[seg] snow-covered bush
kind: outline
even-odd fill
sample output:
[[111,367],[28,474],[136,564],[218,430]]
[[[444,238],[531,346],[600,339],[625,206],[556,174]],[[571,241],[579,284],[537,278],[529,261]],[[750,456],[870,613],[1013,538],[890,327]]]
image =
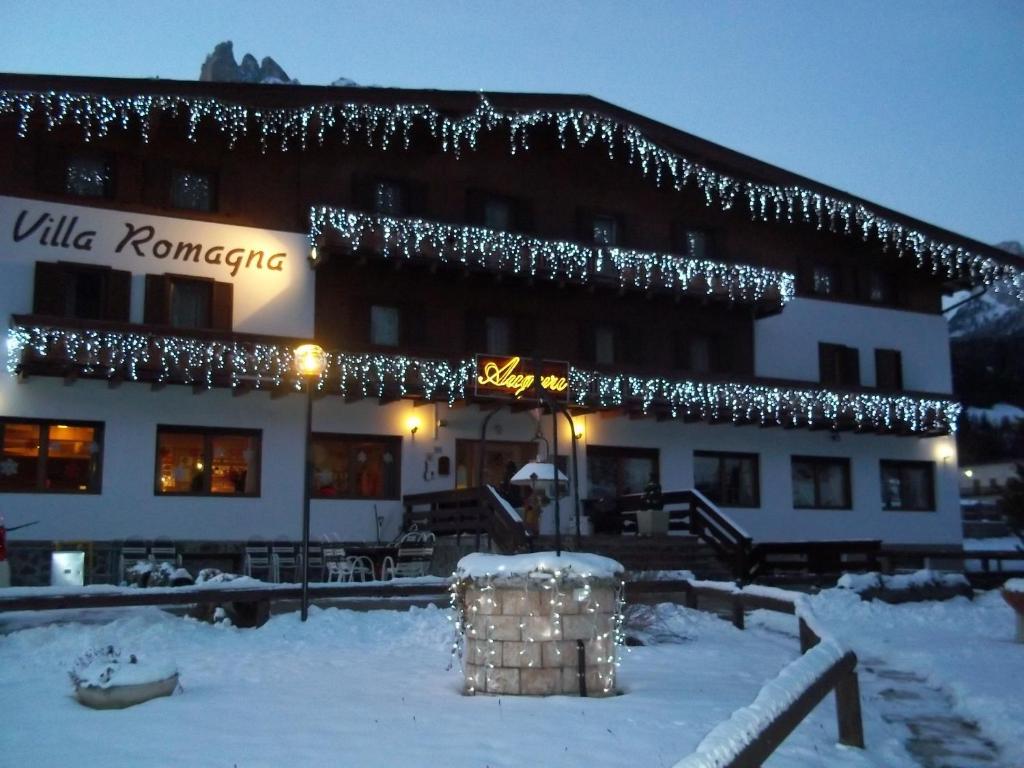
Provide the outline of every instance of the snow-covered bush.
[[111,645],[89,651],[78,658],[69,673],[72,682],[76,690],[83,687],[104,688],[121,685],[140,685],[167,679],[177,674],[177,669],[175,663],[167,660],[157,661],[148,660],[144,662],[135,654],[125,654],[119,649]]
[[913,573],[892,575],[886,575],[875,572],[863,574],[845,574],[837,581],[837,587],[858,593],[863,599],[870,600],[878,599],[890,603],[910,602],[924,600],[943,600],[962,595],[970,598],[974,595],[970,584],[963,574],[953,573],[941,573],[926,568]]

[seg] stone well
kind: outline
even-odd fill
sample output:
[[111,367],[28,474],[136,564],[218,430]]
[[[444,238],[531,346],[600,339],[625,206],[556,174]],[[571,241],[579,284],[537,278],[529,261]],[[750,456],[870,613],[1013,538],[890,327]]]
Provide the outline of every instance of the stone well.
[[572,695],[603,696],[614,695],[616,678],[616,642],[620,624],[621,564],[600,556],[566,553],[557,558],[553,552],[514,556],[470,555],[460,560],[454,592],[463,638],[464,692],[509,695]]

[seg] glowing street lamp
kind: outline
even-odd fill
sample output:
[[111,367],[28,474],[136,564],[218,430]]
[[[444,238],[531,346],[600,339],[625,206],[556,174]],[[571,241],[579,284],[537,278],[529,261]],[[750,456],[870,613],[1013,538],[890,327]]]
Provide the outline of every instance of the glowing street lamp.
[[305,463],[302,532],[302,570],[301,621],[306,621],[308,617],[309,596],[308,592],[309,576],[310,502],[313,472],[311,456],[312,409],[314,385],[325,369],[327,360],[324,350],[318,345],[309,343],[298,346],[294,352],[294,364],[296,371],[303,379],[307,395],[305,427]]

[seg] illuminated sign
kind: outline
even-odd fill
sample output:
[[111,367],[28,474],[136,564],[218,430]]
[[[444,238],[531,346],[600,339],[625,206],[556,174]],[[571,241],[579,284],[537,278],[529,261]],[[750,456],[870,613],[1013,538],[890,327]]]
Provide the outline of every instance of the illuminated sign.
[[[536,371],[532,362],[523,360],[518,356],[502,356],[477,354],[476,359],[475,391],[477,396],[486,397],[499,397],[521,399],[536,399],[535,385]],[[569,363],[562,361],[543,360],[540,364],[540,384],[554,399],[567,402],[569,386]]]

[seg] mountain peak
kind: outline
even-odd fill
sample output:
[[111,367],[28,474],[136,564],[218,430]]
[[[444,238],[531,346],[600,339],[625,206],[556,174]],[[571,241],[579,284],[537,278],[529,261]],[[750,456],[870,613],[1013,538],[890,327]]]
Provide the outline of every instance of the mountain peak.
[[270,57],[264,57],[259,64],[253,54],[245,53],[240,64],[235,61],[232,41],[225,41],[216,45],[212,53],[208,55],[202,65],[199,80],[206,82],[233,82],[283,84],[298,84],[297,80],[292,80],[278,63]]

